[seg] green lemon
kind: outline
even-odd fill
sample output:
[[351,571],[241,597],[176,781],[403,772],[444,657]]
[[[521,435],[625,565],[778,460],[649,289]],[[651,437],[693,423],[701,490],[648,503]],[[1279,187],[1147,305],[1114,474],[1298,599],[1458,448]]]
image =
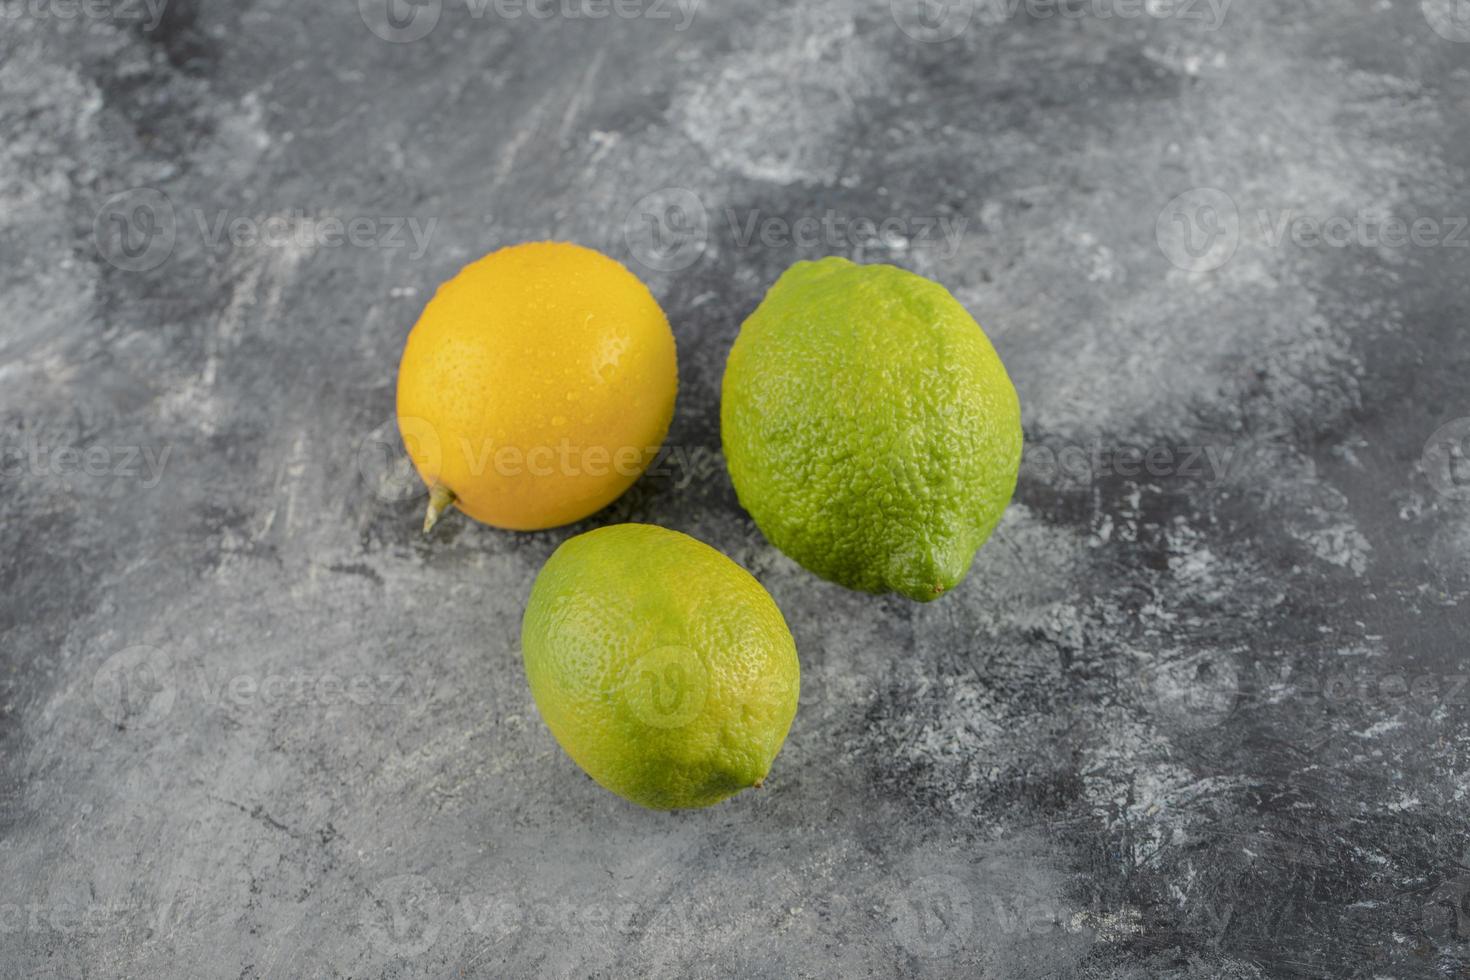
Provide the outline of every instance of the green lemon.
[[556,550],[536,578],[522,624],[524,662],[532,694],[543,719],[567,754],[602,786],[646,808],[669,809],[704,807],[763,783],[792,723],[799,697],[799,668],[794,641],[774,600],[752,576],[720,552],[684,534],[651,525],[625,524],[596,529],[568,540]]
[[929,601],[958,585],[1002,515],[1014,491],[1023,444],[1018,397],[1001,361],[978,324],[943,286],[889,265],[858,265],[837,257],[795,264],[783,274],[743,326],[730,354],[723,382],[722,435],[727,464],[740,501],[773,544],[812,572],[852,589],[876,593],[896,592],[915,600]]

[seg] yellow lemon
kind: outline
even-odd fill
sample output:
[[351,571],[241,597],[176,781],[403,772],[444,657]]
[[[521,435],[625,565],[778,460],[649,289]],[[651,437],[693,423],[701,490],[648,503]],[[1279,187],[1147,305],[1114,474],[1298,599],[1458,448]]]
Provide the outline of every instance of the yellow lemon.
[[505,529],[536,530],[567,524],[591,515],[619,497],[652,461],[669,428],[677,391],[676,345],[665,315],[647,287],[620,263],[591,249],[565,242],[534,242],[503,248],[473,263],[439,288],[410,334],[399,369],[397,403],[399,425],[409,456],[431,492],[426,531],[451,504],[475,519]]

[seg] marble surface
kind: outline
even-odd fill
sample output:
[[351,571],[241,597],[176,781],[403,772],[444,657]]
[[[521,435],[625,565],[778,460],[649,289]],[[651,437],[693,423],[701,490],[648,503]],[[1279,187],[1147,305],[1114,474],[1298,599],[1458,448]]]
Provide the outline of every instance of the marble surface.
[[[980,0],[976,2],[553,0],[0,0],[0,975],[7,977],[448,977],[473,976],[1450,977],[1470,974],[1470,693],[1465,602],[1470,590],[1470,198],[1470,11],[1461,0]],[[737,326],[787,264],[827,254],[899,264],[947,284],[985,326],[1021,392],[1028,448],[1016,500],[964,586],[931,605],[851,594],[806,574],[769,546],[737,504],[719,457],[718,382]],[[518,536],[453,518],[421,536],[422,493],[403,477],[392,425],[395,361],[434,286],[495,246],[550,236],[607,250],[641,275],[667,310],[678,339],[682,392],[665,458],[622,501],[576,528]],[[661,523],[711,542],[758,575],[789,618],[805,672],[799,716],[766,788],[704,812],[646,813],[600,790],[563,755],[538,718],[519,665],[518,621],[534,572],[569,533],[621,519]]]

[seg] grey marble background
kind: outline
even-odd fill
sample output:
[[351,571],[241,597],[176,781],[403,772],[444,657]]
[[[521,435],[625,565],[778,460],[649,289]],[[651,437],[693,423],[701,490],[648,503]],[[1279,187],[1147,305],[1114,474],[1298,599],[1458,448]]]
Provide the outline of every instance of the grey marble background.
[[[980,0],[976,3],[513,0],[0,0],[0,974],[9,977],[445,977],[478,976],[1445,977],[1470,975],[1470,691],[1465,604],[1470,593],[1470,197],[1470,6],[1461,0]],[[827,254],[897,263],[946,283],[987,328],[1021,392],[1029,450],[1014,505],[962,588],[930,606],[852,594],[807,575],[767,545],[737,504],[718,455],[718,382],[737,326],[788,263]],[[398,468],[392,423],[395,365],[407,331],[437,284],[497,245],[548,237],[577,240],[621,258],[650,284],[675,326],[683,387],[666,459],[625,498],[581,527],[517,536],[454,517],[421,537],[422,496]],[[705,812],[646,813],[600,790],[563,755],[537,717],[518,662],[518,621],[534,572],[569,533],[619,519],[658,522],[714,543],[759,576],[786,612],[803,660],[803,705],[767,787]]]

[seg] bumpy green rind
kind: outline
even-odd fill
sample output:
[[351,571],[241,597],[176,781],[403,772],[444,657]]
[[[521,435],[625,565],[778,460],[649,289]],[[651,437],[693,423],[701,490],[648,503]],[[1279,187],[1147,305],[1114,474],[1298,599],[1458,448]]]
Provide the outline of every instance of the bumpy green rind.
[[873,593],[896,592],[918,601],[930,601],[962,582],[980,546],[989,538],[1014,492],[1023,444],[1019,403],[1005,368],[981,328],[944,286],[889,265],[858,265],[834,256],[817,262],[798,262],[784,273],[742,327],[726,364],[721,411],[722,437],[728,468],[740,501],[772,544],[815,574],[853,589]]
[[799,695],[799,668],[794,641],[774,600],[752,576],[722,553],[684,534],[651,525],[627,524],[598,528],[565,541],[550,558],[535,581],[522,623],[523,665],[541,717],[568,755],[602,786],[635,803],[654,809],[701,808],[763,782],[793,722]]

